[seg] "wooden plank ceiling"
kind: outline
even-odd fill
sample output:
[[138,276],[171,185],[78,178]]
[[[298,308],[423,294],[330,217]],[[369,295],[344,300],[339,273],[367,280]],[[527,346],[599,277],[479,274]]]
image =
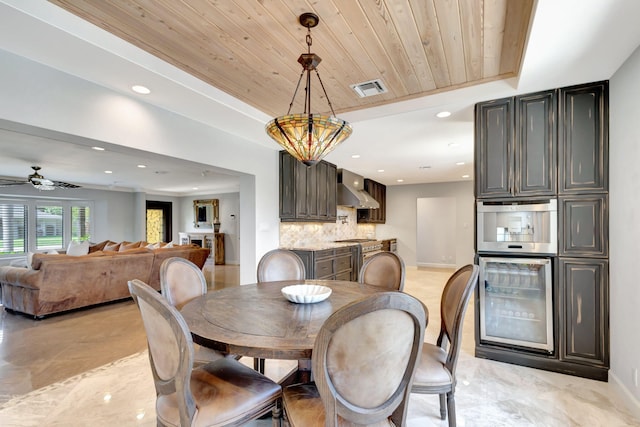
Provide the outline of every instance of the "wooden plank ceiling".
[[[519,72],[534,0],[118,0],[48,0],[63,8],[272,116],[286,114],[302,69],[296,59],[307,50],[305,39],[307,30],[298,23],[299,14],[314,11],[320,18],[320,24],[312,30],[312,51],[323,58],[318,70],[336,113],[390,103],[493,80],[514,77]],[[380,78],[389,92],[361,99],[349,86]],[[312,112],[325,112],[329,109],[317,79],[312,77]],[[304,93],[300,88],[292,112],[301,112]]]

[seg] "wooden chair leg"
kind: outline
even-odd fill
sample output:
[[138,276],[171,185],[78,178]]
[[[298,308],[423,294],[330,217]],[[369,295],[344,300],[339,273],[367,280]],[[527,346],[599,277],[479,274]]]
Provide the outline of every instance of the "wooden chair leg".
[[451,427],[456,427],[456,419],[455,404],[454,391],[450,391],[452,392],[447,393],[447,402],[448,422],[448,426]]
[[282,425],[282,418],[283,412],[282,407],[280,403],[278,403],[273,407],[272,412],[272,427],[281,427]]
[[445,398],[446,395],[444,394],[439,394],[440,410],[440,412],[441,420],[445,420],[447,416],[447,412]]

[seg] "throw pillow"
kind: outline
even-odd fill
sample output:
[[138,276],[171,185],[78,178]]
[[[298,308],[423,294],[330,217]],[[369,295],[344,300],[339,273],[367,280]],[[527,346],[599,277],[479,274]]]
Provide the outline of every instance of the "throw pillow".
[[118,250],[120,252],[132,249],[137,248],[140,246],[140,242],[139,241],[137,242],[132,242],[134,243],[128,242],[122,242]]
[[69,256],[78,256],[87,255],[89,252],[89,242],[87,241],[79,242],[71,241],[67,249],[66,254]]
[[105,240],[105,241],[92,245],[90,245],[89,252],[90,253],[103,250],[106,244],[109,243],[109,240]]
[[146,248],[151,249],[158,249],[160,247],[160,243],[158,242],[154,243],[152,243],[147,245]]
[[167,243],[167,244],[162,247],[164,248],[173,248],[174,246],[173,242],[171,242]]
[[34,254],[33,252],[28,252],[27,255],[26,259],[27,263],[27,268],[32,268],[32,265]]
[[12,260],[9,265],[13,267],[30,268],[30,263],[29,265],[27,264],[28,260],[28,255],[27,257],[18,259]]
[[110,241],[103,247],[103,251],[118,251],[120,244],[121,243],[116,242],[112,242]]
[[60,253],[56,250],[51,250],[46,253],[48,254],[58,254]]

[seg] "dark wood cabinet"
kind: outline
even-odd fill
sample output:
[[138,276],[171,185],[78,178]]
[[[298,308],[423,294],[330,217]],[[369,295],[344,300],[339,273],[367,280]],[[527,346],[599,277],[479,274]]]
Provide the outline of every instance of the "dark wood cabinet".
[[604,192],[608,191],[608,81],[594,83],[559,89],[560,126],[559,159],[559,193],[575,193]]
[[364,181],[364,190],[368,193],[379,203],[380,207],[377,209],[357,209],[357,223],[380,223],[384,224],[386,221],[386,186],[371,179],[365,178]]
[[214,261],[215,265],[225,265],[225,237],[224,233],[214,233],[215,256]]
[[476,197],[480,198],[487,197],[503,197],[512,195],[513,181],[513,164],[514,160],[513,129],[514,124],[513,97],[475,104],[475,167]]
[[609,338],[608,315],[609,298],[608,279],[608,261],[580,258],[560,258],[559,268],[560,272],[559,290],[560,308],[560,328],[559,332],[560,352],[560,360],[608,368],[609,364]]
[[340,248],[316,250],[303,250],[295,249],[293,250],[302,260],[305,266],[307,279],[330,280],[340,280],[357,281],[356,260],[356,246],[348,246]]
[[279,159],[279,212],[281,221],[302,221],[325,222],[335,222],[337,217],[336,195],[337,191],[337,170],[336,165],[323,161],[313,166],[307,166],[295,159],[285,151],[281,151]]
[[516,127],[515,149],[516,161],[515,187],[518,195],[527,195],[536,196],[555,195],[557,191],[557,127],[556,123],[557,109],[557,100],[556,91],[546,91],[533,94],[518,96],[515,99],[517,109],[515,117]]
[[608,211],[607,202],[609,197],[605,194],[563,196],[559,197],[559,256],[565,256],[608,257]]
[[541,92],[476,104],[476,197],[483,198],[525,196],[542,196],[555,195],[557,191],[557,133],[556,128],[557,98],[555,90]]

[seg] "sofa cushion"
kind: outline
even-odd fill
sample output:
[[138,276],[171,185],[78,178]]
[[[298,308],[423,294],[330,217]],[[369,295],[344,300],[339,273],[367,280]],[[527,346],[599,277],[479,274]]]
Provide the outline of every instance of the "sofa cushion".
[[143,253],[152,253],[152,250],[144,247],[135,247],[137,248],[133,248],[125,250],[120,250],[117,252],[111,253],[109,254],[120,255],[127,255]]
[[118,249],[119,252],[121,252],[140,247],[140,241],[136,242],[130,242],[122,241]]
[[89,253],[91,253],[103,250],[106,244],[110,242],[109,240],[105,240],[101,242],[89,246]]
[[66,253],[69,256],[78,256],[87,255],[89,252],[89,242],[87,241],[78,242],[74,241],[71,241],[68,246]]
[[117,242],[108,241],[105,245],[102,250],[105,251],[118,251],[121,243]]

